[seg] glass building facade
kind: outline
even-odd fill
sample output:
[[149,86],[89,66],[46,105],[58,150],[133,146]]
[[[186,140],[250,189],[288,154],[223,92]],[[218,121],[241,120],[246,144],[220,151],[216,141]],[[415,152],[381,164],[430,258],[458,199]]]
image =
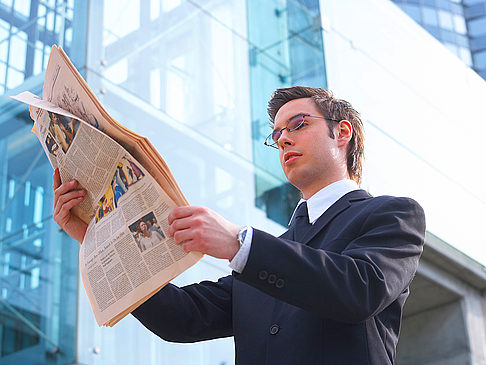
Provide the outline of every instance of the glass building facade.
[[437,39],[441,42],[453,53],[457,56],[467,65],[471,67],[486,80],[486,0],[391,0],[413,19]]
[[465,11],[465,15],[468,27],[468,31],[470,39],[470,44],[473,60],[474,69],[486,80],[486,0],[463,0]]
[[52,184],[50,166],[35,136],[30,131],[32,126],[27,107],[10,102],[5,95],[20,90],[28,89],[40,94],[43,82],[43,72],[46,66],[52,43],[61,44],[74,60],[84,60],[85,52],[73,51],[76,36],[85,33],[86,12],[72,1],[0,1],[0,94],[0,156],[0,271],[0,364],[24,364],[43,363],[48,364],[69,363],[75,359],[76,316],[76,303],[78,290],[77,247],[70,243],[71,239],[61,232],[52,220]]
[[[33,133],[27,108],[6,97],[27,89],[41,95],[43,74],[52,44],[61,44],[110,114],[127,127],[149,138],[167,162],[190,204],[209,207],[239,225],[249,224],[277,235],[283,232],[299,195],[282,174],[276,151],[262,145],[270,130],[265,104],[274,88],[300,84],[333,89],[337,96],[351,101],[364,116],[367,140],[367,156],[363,187],[375,194],[410,195],[426,208],[429,230],[485,265],[486,255],[477,244],[483,222],[486,197],[474,189],[474,181],[484,181],[484,171],[470,176],[477,159],[462,160],[442,144],[453,145],[472,156],[481,155],[477,138],[486,132],[480,123],[474,124],[475,132],[469,143],[454,141],[460,117],[473,119],[476,109],[464,111],[460,104],[482,105],[486,87],[437,42],[424,39],[404,14],[388,1],[314,0],[0,0],[0,177],[0,364],[203,364],[234,364],[233,339],[223,339],[188,345],[166,343],[150,333],[129,315],[113,328],[98,328],[77,273],[77,245],[52,222],[52,170]],[[405,3],[419,7],[420,21],[433,28],[466,63],[473,61],[462,22],[478,18],[479,10],[468,10],[455,1],[430,2]],[[208,279],[214,280],[230,272],[225,262],[207,257],[174,281],[181,285]],[[457,90],[456,103],[446,92],[443,77],[445,69]],[[430,55],[429,60],[407,59],[408,54]],[[453,194],[444,206],[443,194]],[[447,205],[456,207],[445,215]],[[468,208],[472,217],[460,213]],[[455,228],[468,226],[467,232]]]

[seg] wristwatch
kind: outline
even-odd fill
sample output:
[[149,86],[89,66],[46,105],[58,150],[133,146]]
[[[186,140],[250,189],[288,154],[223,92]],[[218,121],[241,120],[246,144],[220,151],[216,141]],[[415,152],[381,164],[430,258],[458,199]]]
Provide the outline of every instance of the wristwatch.
[[247,226],[243,226],[245,227],[242,227],[236,236],[237,241],[239,242],[240,247],[240,249],[243,244],[249,227]]

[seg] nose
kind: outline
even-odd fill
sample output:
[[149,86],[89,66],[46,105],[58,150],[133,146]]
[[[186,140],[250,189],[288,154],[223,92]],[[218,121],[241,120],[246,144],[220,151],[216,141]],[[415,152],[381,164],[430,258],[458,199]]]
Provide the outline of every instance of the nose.
[[294,139],[293,141],[292,134],[287,130],[289,129],[285,129],[280,133],[282,133],[277,143],[280,146],[278,147],[284,148],[284,145],[290,146],[294,144]]

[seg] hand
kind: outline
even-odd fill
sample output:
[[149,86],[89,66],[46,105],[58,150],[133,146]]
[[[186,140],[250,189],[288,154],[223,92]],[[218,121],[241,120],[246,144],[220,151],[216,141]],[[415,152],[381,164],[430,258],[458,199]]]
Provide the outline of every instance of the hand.
[[176,208],[168,215],[169,229],[169,235],[174,238],[177,244],[181,244],[184,251],[188,252],[193,251],[204,253],[217,258],[232,260],[238,251],[240,247],[236,237],[240,229],[240,227],[226,220],[222,217],[208,208],[185,206]]
[[75,179],[61,184],[59,169],[56,167],[53,177],[54,202],[53,213],[53,218],[56,222],[67,234],[82,244],[87,228],[87,224],[78,217],[71,213],[71,209],[83,201],[86,191],[84,190],[73,190],[79,184]]

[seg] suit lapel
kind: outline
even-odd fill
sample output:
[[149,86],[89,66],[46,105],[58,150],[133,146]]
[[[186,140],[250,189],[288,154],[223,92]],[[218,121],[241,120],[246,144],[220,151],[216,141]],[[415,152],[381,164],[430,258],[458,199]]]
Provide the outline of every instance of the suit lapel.
[[357,201],[367,199],[372,197],[365,191],[360,189],[352,191],[346,194],[338,200],[321,215],[314,224],[308,233],[306,234],[302,243],[307,244],[313,239],[316,234],[326,227],[326,226],[331,220],[349,207],[353,201]]
[[293,227],[291,226],[291,227],[281,235],[278,237],[281,238],[291,240],[293,240]]

